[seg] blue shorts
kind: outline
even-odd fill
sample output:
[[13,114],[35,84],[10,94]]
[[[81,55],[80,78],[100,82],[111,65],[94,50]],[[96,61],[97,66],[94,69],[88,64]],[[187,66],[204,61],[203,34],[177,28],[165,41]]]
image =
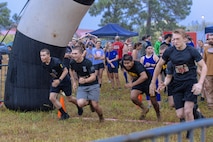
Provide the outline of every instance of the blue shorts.
[[72,88],[71,81],[69,77],[66,77],[66,78],[62,80],[60,84],[56,87],[53,87],[51,84],[50,88],[50,92],[59,93],[61,91],[63,91],[64,92],[66,96],[71,96],[72,94]]
[[93,84],[95,85],[83,86],[79,86],[77,92],[77,100],[82,99],[94,101],[98,102],[99,101],[100,93],[100,88],[99,84]]

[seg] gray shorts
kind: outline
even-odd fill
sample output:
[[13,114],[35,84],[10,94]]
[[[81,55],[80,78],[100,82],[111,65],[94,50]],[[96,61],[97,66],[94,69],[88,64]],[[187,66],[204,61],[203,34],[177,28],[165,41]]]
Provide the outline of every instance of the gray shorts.
[[100,88],[99,84],[93,84],[95,85],[83,86],[79,86],[77,92],[77,100],[82,99],[91,100],[93,101],[97,101],[98,103],[100,94]]

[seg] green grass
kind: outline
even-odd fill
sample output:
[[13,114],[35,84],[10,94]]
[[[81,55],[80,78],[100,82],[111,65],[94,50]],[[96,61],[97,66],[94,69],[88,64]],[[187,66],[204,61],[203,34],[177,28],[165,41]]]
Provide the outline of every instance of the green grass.
[[[39,142],[86,142],[109,137],[128,134],[134,132],[146,130],[158,127],[165,126],[165,122],[179,122],[175,114],[175,110],[168,107],[168,103],[163,101],[166,99],[166,95],[162,95],[162,104],[161,108],[162,118],[162,122],[156,122],[156,117],[153,107],[147,115],[146,120],[153,121],[153,123],[148,123],[135,121],[140,117],[140,109],[131,102],[129,94],[130,90],[126,89],[110,91],[110,85],[107,81],[105,73],[104,72],[103,86],[102,84],[100,104],[103,110],[104,116],[106,118],[113,118],[117,121],[107,120],[103,123],[99,123],[98,119],[97,114],[91,112],[87,105],[84,109],[84,113],[82,117],[77,117],[77,111],[76,107],[72,104],[66,101],[66,109],[71,116],[70,120],[63,121],[59,121],[57,117],[57,110],[46,112],[23,112],[13,111],[9,110],[4,107],[0,108],[0,116],[1,120],[0,127],[0,140],[4,140],[14,142],[24,142],[22,141]],[[200,108],[204,115],[209,118],[213,117],[213,113],[207,109],[206,103],[200,103]],[[207,141],[211,141],[213,133],[213,128],[209,128],[207,132]],[[199,138],[200,131],[196,130],[195,133],[195,140]],[[170,141],[176,141],[178,137],[172,136]],[[123,85],[124,81],[122,76],[120,76],[122,84]],[[145,96],[143,96],[143,102],[148,103],[144,100]],[[162,138],[158,141],[164,141]],[[126,121],[128,120],[134,120],[132,121]]]

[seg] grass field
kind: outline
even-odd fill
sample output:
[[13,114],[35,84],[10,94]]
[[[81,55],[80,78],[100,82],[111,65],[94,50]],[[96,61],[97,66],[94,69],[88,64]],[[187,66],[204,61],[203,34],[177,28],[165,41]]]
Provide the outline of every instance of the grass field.
[[[157,122],[156,116],[153,107],[147,115],[146,120],[152,121],[152,123],[146,123],[143,121],[136,121],[140,116],[140,109],[131,102],[129,98],[129,90],[124,88],[121,90],[110,90],[110,86],[111,87],[106,78],[105,72],[104,75],[103,84],[101,90],[101,97],[100,104],[102,108],[106,119],[104,123],[99,123],[96,113],[91,113],[91,112],[88,106],[84,108],[84,112],[82,117],[77,117],[77,111],[76,107],[72,104],[65,101],[66,109],[71,116],[71,118],[65,121],[59,121],[57,117],[57,110],[46,112],[20,112],[8,110],[4,106],[0,108],[0,140],[11,142],[24,142],[22,141],[39,142],[86,142],[109,137],[128,134],[134,132],[146,130],[167,125],[165,122],[169,122],[174,123],[179,122],[175,114],[175,110],[169,108],[167,102],[163,102],[166,100],[166,96],[162,94],[162,104],[161,108],[162,118],[162,122]],[[213,116],[212,111],[208,110],[205,102],[199,102],[200,108],[204,115],[209,118]],[[212,142],[213,128],[209,128],[207,132],[207,142]],[[199,138],[199,131],[195,131],[195,140]],[[170,142],[177,141],[176,136],[172,136]],[[122,84],[123,86],[124,81],[122,76],[120,76]],[[143,101],[147,104],[144,99],[146,97],[143,97]],[[159,142],[163,141],[163,139],[160,139]]]

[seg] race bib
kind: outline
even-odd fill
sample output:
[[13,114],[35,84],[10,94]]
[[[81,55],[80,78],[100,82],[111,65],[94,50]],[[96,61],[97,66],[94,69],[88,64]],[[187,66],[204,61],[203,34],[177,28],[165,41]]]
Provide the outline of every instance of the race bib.
[[189,71],[189,69],[187,65],[185,64],[181,65],[175,66],[175,69],[176,73],[181,73],[182,74]]

